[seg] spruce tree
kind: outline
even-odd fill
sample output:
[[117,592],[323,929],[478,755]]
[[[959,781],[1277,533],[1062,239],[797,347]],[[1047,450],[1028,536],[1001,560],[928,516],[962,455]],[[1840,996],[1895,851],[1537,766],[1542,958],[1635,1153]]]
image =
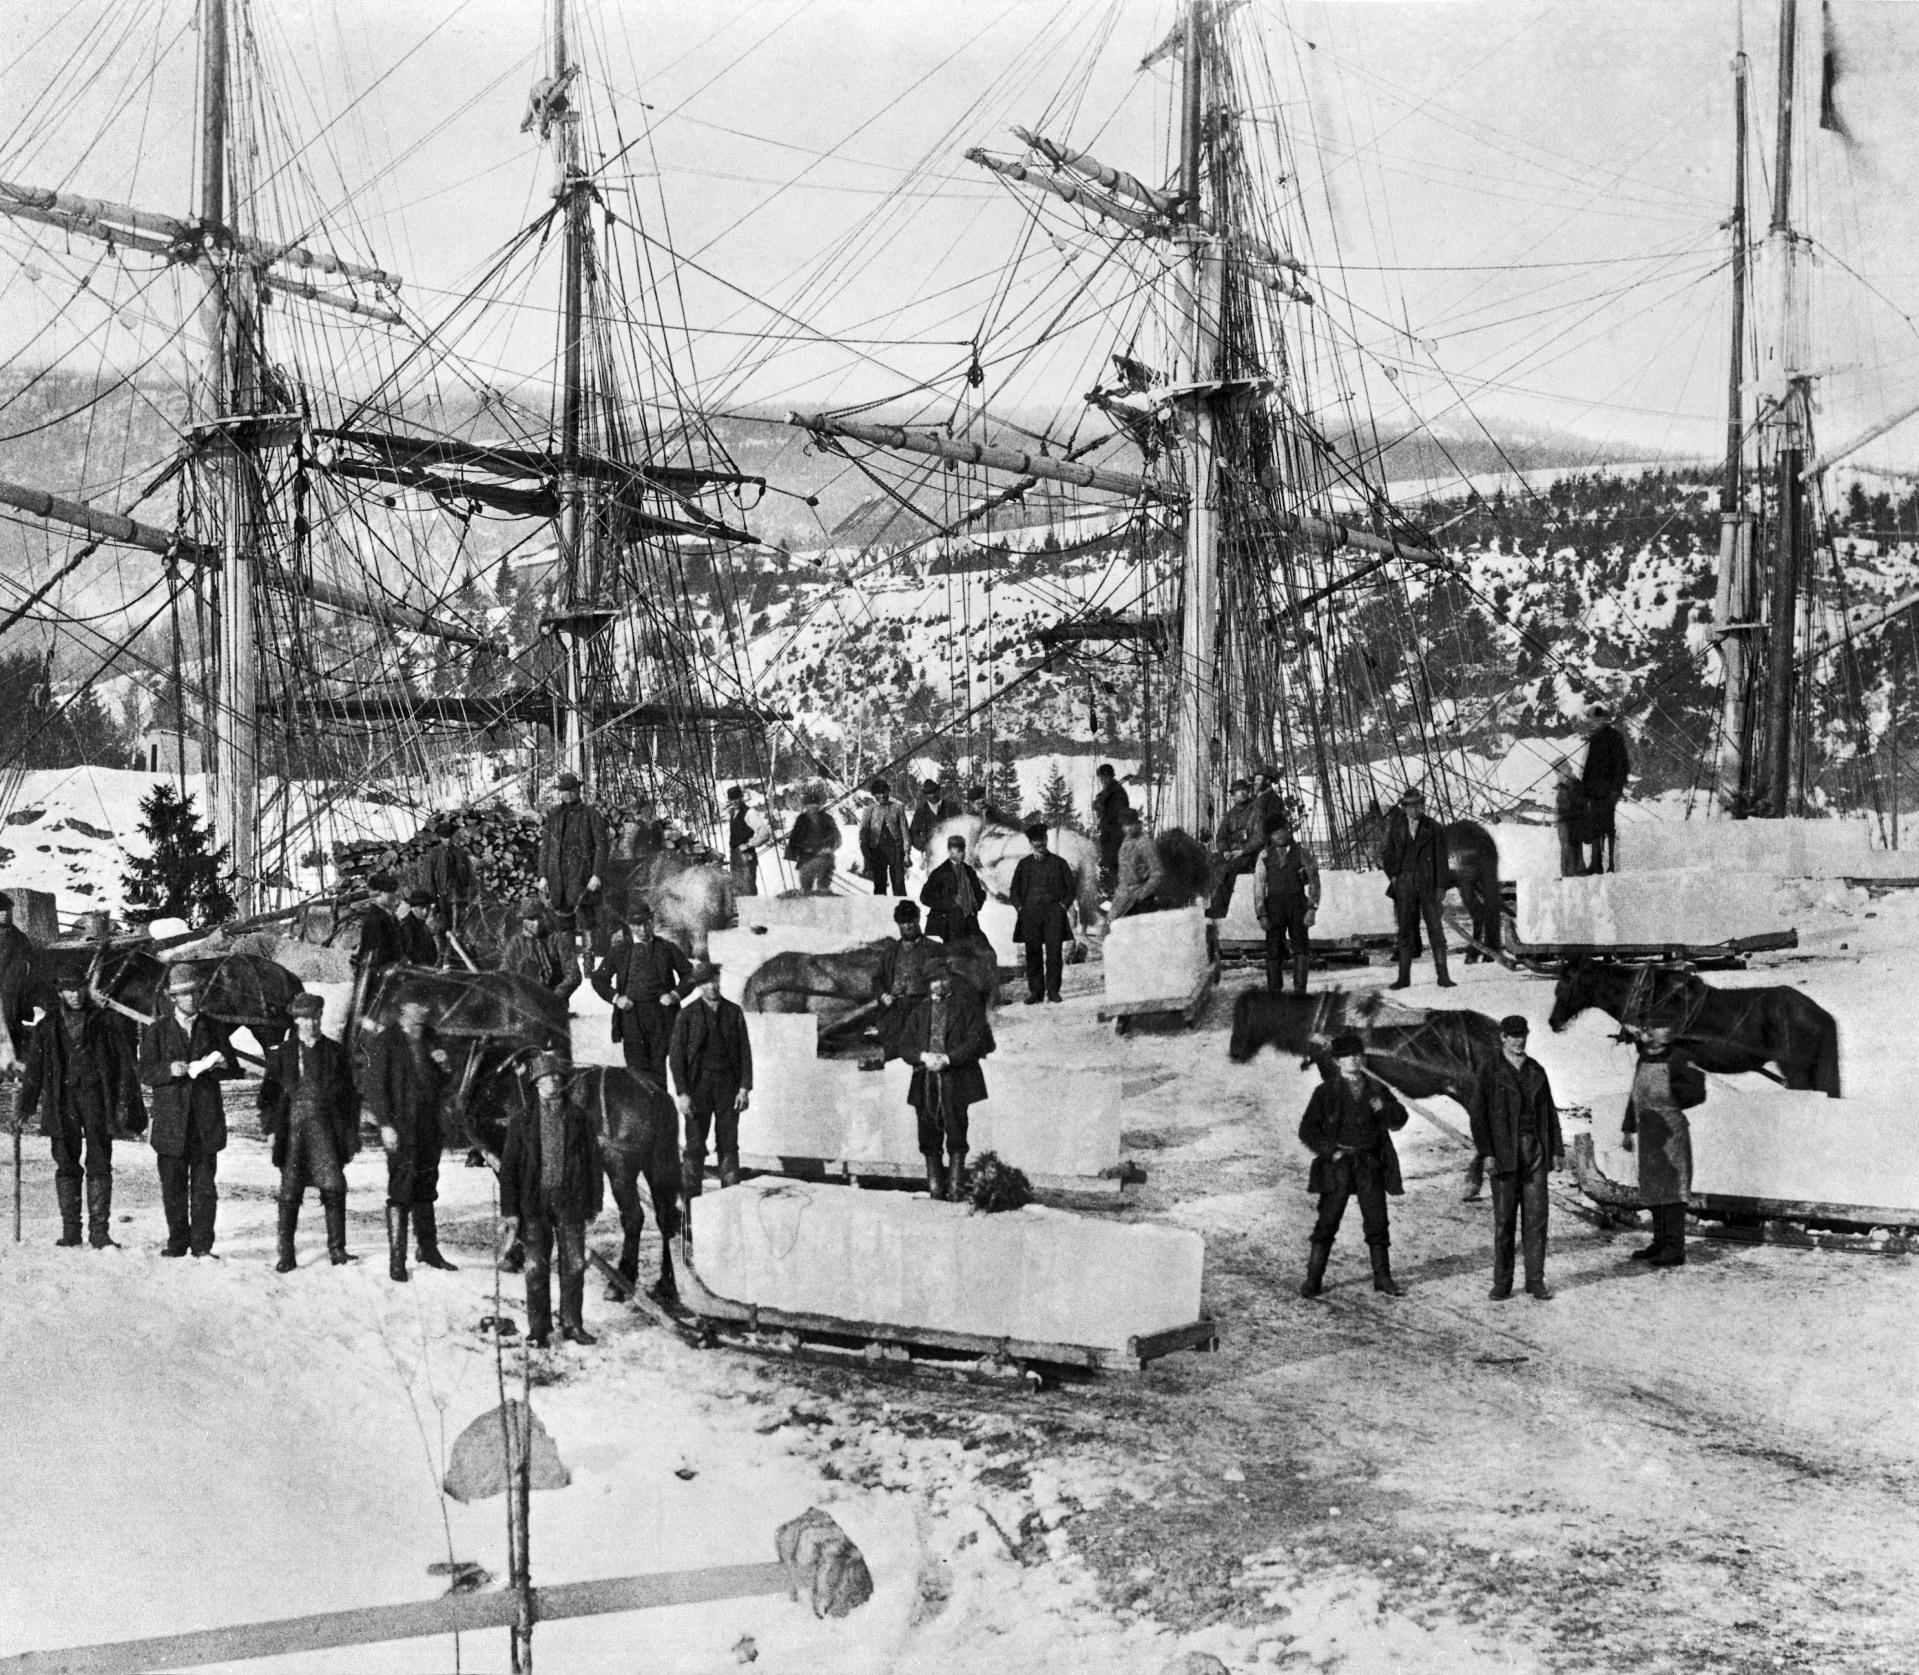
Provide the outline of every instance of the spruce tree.
[[987,802],[1008,821],[1018,823],[1022,820],[1020,784],[1013,749],[1010,743],[1000,745],[987,780]]
[[218,923],[232,917],[236,909],[224,883],[228,859],[227,847],[212,850],[210,828],[196,816],[193,798],[163,781],[141,802],[141,830],[152,850],[148,857],[131,857],[123,881],[126,891],[125,916],[130,923],[143,924],[157,918],[179,917],[196,926]]
[[1051,765],[1051,770],[1041,788],[1041,814],[1049,825],[1078,831],[1080,827],[1074,794],[1056,759]]

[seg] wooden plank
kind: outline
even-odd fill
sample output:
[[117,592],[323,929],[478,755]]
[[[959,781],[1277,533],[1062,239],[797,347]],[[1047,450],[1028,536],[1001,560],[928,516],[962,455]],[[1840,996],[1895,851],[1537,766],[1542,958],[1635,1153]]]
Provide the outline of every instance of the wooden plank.
[[[741,1154],[741,1166],[756,1172],[813,1180],[844,1179],[854,1181],[865,1178],[925,1182],[924,1162],[909,1163],[894,1159],[819,1158],[769,1154]],[[1118,1195],[1124,1183],[1114,1175],[1070,1176],[1028,1173],[1029,1184],[1037,1191],[1097,1195]]]
[[1735,938],[1715,944],[1646,943],[1632,944],[1531,944],[1514,941],[1513,952],[1522,960],[1562,959],[1576,957],[1623,959],[1709,959],[1797,948],[1799,944],[1796,928]]

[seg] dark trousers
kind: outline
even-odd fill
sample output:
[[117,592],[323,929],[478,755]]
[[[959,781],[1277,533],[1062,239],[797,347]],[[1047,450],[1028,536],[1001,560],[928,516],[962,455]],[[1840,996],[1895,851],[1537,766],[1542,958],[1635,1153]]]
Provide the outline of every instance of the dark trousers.
[[331,1127],[323,1116],[290,1119],[278,1196],[280,1203],[298,1205],[302,1201],[306,1187],[311,1184],[323,1198],[345,1194],[346,1186]]
[[1308,949],[1307,904],[1303,897],[1291,902],[1269,902],[1266,929],[1266,981],[1269,992],[1280,993],[1290,960],[1297,991],[1304,992]]
[[1398,958],[1403,969],[1409,966],[1419,942],[1419,933],[1422,921],[1434,956],[1435,965],[1443,969],[1447,949],[1439,895],[1428,889],[1416,889],[1409,880],[1401,880],[1394,902]]
[[758,894],[758,857],[755,851],[747,849],[734,850],[730,858],[730,867],[736,896],[752,896]]
[[168,1231],[167,1248],[178,1252],[190,1250],[200,1255],[209,1251],[215,1239],[217,1153],[189,1154],[178,1156],[156,1155],[162,1200]]
[[683,1184],[685,1195],[690,1198],[701,1193],[710,1133],[722,1175],[738,1169],[738,1135],[737,1084],[703,1078],[690,1094],[690,1109],[685,1120],[683,1163]]
[[1312,1243],[1332,1245],[1350,1198],[1358,1197],[1366,1244],[1383,1250],[1390,1245],[1387,1202],[1379,1157],[1373,1153],[1359,1153],[1349,1158],[1330,1162],[1327,1175],[1332,1187],[1320,1195]]
[[1535,1146],[1524,1148],[1520,1167],[1509,1173],[1492,1174],[1494,1267],[1493,1288],[1508,1291],[1513,1283],[1516,1226],[1523,1226],[1523,1258],[1525,1283],[1529,1288],[1543,1284],[1548,1222],[1548,1165]]
[[104,1111],[95,1104],[87,1103],[61,1123],[61,1132],[50,1139],[56,1179],[79,1180],[83,1174],[89,1179],[110,1179],[112,1171],[112,1133]]
[[441,1139],[438,1126],[425,1124],[411,1142],[403,1142],[387,1154],[388,1188],[387,1202],[390,1207],[405,1208],[435,1204],[441,1157]]
[[633,1008],[621,1014],[621,1046],[627,1068],[637,1074],[665,1083],[671,1028],[677,1014],[676,1009],[660,1005],[659,997],[633,996]]
[[904,853],[888,848],[876,848],[862,845],[864,867],[871,884],[873,894],[906,895]]
[[829,894],[835,867],[835,856],[830,852],[805,856],[796,861],[795,866],[802,894]]
[[1110,896],[1117,882],[1119,852],[1125,836],[1119,828],[1107,829],[1102,828],[1098,836],[1099,861],[1098,865],[1099,885],[1102,892]]
[[951,1098],[947,1076],[938,1072],[928,1072],[926,1076],[927,1091],[922,1101],[916,1105],[919,1149],[923,1157],[938,1158],[944,1152],[965,1152],[968,1148],[968,1103]]
[[1228,914],[1238,877],[1255,873],[1258,862],[1258,854],[1248,856],[1216,858],[1212,865],[1211,893],[1206,917],[1218,919]]
[[1064,934],[1055,928],[1037,938],[1028,939],[1023,944],[1028,996],[1030,1000],[1059,999],[1063,977],[1064,953]]
[[529,1336],[548,1337],[552,1326],[550,1278],[553,1254],[557,1245],[560,1280],[560,1324],[563,1330],[582,1327],[585,1264],[585,1223],[580,1221],[553,1218],[549,1216],[521,1222],[521,1237],[525,1252],[524,1273]]

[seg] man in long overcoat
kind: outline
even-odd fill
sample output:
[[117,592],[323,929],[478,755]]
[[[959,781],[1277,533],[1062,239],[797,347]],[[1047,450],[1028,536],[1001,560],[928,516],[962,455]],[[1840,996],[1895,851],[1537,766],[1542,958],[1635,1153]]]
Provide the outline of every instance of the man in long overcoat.
[[398,917],[402,964],[433,969],[441,961],[441,946],[428,921],[434,906],[434,896],[423,886],[416,886],[404,895]]
[[427,1004],[408,999],[399,1008],[399,1020],[371,1037],[361,1095],[379,1130],[387,1161],[387,1224],[390,1278],[397,1283],[410,1280],[406,1264],[409,1224],[413,1227],[420,1264],[450,1271],[456,1267],[442,1255],[437,1240],[437,1188],[443,1143],[441,1105],[449,1075],[450,1058],[427,1022]]
[[928,852],[936,829],[941,822],[962,814],[962,806],[957,799],[945,794],[937,780],[928,779],[921,783],[918,795],[909,813],[908,836],[911,848],[921,855],[923,863],[930,865],[932,858]]
[[502,946],[500,969],[528,977],[566,1001],[582,982],[579,954],[571,936],[550,929],[543,902],[536,896],[528,896],[519,906],[518,927]]
[[58,1006],[38,1021],[30,1033],[13,1117],[16,1132],[39,1111],[41,1133],[51,1144],[62,1229],[58,1245],[76,1248],[81,1242],[81,1205],[84,1179],[88,1241],[94,1249],[111,1248],[112,1151],[115,1135],[138,1134],[146,1125],[133,1064],[114,1021],[88,999],[86,978],[75,968],[57,978]]
[[582,800],[579,777],[565,770],[554,781],[558,801],[545,811],[541,847],[541,885],[549,907],[564,930],[591,934],[610,855],[610,837],[604,817],[596,807]]
[[1318,1196],[1318,1214],[1311,1236],[1308,1270],[1299,1295],[1309,1298],[1320,1294],[1334,1239],[1350,1198],[1358,1197],[1376,1292],[1398,1297],[1403,1292],[1391,1273],[1387,1196],[1403,1194],[1403,1181],[1391,1135],[1405,1126],[1408,1114],[1390,1089],[1367,1076],[1361,1037],[1349,1033],[1334,1037],[1330,1049],[1338,1074],[1315,1087],[1299,1129],[1299,1139],[1314,1154],[1307,1189]]
[[138,1056],[138,1079],[151,1090],[150,1144],[155,1151],[168,1236],[162,1255],[208,1257],[215,1239],[217,1159],[228,1138],[221,1081],[238,1078],[241,1070],[225,1026],[200,1012],[201,978],[191,966],[175,965],[168,976],[169,1004],[141,1034]]
[[1594,874],[1617,869],[1616,807],[1631,776],[1631,758],[1624,736],[1612,722],[1611,710],[1601,703],[1590,706],[1586,716],[1592,725],[1581,775],[1581,787],[1587,803],[1583,839],[1593,845],[1591,864],[1587,870]]
[[1018,862],[1008,894],[1016,913],[1015,938],[1023,944],[1027,989],[1026,1004],[1061,1001],[1065,940],[1070,933],[1069,912],[1078,895],[1078,881],[1072,865],[1048,849],[1049,832],[1045,824],[1036,821],[1024,830],[1033,852]]
[[1401,796],[1398,813],[1389,819],[1382,864],[1389,881],[1387,892],[1394,902],[1397,939],[1398,977],[1389,987],[1402,990],[1410,985],[1413,951],[1422,921],[1432,949],[1437,987],[1455,987],[1449,975],[1441,905],[1450,872],[1444,828],[1425,814],[1423,793],[1410,787]]
[[1652,1212],[1653,1241],[1629,1257],[1661,1268],[1685,1264],[1685,1223],[1692,1171],[1689,1123],[1685,1113],[1706,1099],[1705,1077],[1685,1051],[1674,1046],[1671,1027],[1653,1026],[1643,1031],[1635,1074],[1622,1126],[1625,1148],[1637,1151],[1640,1200]]
[[344,1164],[359,1151],[359,1106],[344,1046],[321,1033],[322,1001],[318,995],[303,992],[288,1005],[296,1033],[266,1053],[259,1103],[261,1133],[272,1140],[271,1164],[279,1171],[277,1272],[289,1272],[296,1266],[295,1241],[300,1209],[308,1186],[315,1188],[322,1204],[329,1260],[335,1265],[347,1264]]
[[1491,1166],[1494,1258],[1491,1300],[1500,1301],[1512,1296],[1516,1223],[1521,1221],[1526,1293],[1539,1301],[1552,1299],[1544,1275],[1548,1222],[1548,1184],[1551,1171],[1563,1166],[1563,1140],[1549,1080],[1542,1066],[1527,1055],[1528,1020],[1517,1014],[1505,1017],[1500,1023],[1501,1055],[1478,1078],[1468,1101],[1477,1167]]
[[707,962],[693,968],[698,995],[681,1007],[670,1038],[669,1057],[676,1103],[683,1125],[683,1194],[688,1200],[701,1195],[709,1133],[713,1136],[723,1187],[739,1184],[738,1120],[749,1104],[753,1080],[752,1052],[741,1007],[721,996],[719,968]]
[[956,832],[947,839],[947,858],[931,872],[918,898],[926,911],[926,934],[945,943],[982,935],[978,917],[989,895],[980,873],[968,862],[966,838]]
[[969,1108],[988,1096],[980,1060],[993,1051],[995,1045],[984,1003],[969,985],[941,976],[932,979],[928,993],[909,1005],[898,1032],[899,1055],[913,1067],[907,1100],[916,1113],[919,1147],[926,1164],[929,1194],[935,1199],[959,1199],[964,1192]]
[[406,960],[405,939],[400,923],[400,886],[396,875],[381,870],[366,880],[370,896],[361,920],[358,940],[352,959],[355,981],[348,1008],[347,1040],[354,1041],[360,1021],[377,998],[380,983],[387,970]]
[[653,908],[636,895],[629,898],[625,935],[616,938],[592,978],[594,990],[612,1005],[611,1040],[621,1046],[628,1070],[664,1084],[673,1025],[680,1006],[694,988],[692,961],[676,943],[655,933]]
[[498,1183],[506,1240],[524,1246],[528,1341],[533,1348],[548,1348],[552,1327],[550,1269],[556,1243],[560,1273],[560,1326],[564,1340],[589,1347],[598,1340],[583,1327],[586,1225],[600,1212],[604,1201],[603,1167],[596,1136],[585,1112],[568,1096],[565,1064],[558,1055],[547,1051],[534,1062],[536,1097],[524,1103],[510,1121],[503,1141]]

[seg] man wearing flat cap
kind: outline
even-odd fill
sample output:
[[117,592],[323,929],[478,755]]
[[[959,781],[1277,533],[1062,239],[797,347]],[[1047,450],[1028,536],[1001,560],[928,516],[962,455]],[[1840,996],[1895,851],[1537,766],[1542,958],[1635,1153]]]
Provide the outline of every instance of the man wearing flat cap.
[[1374,1291],[1396,1297],[1403,1293],[1391,1272],[1387,1196],[1404,1194],[1401,1173],[1391,1135],[1405,1126],[1408,1114],[1390,1089],[1367,1075],[1362,1038],[1348,1032],[1333,1038],[1329,1049],[1338,1073],[1314,1088],[1298,1134],[1313,1156],[1307,1189],[1318,1196],[1318,1213],[1310,1240],[1308,1270],[1299,1294],[1307,1299],[1319,1295],[1335,1237],[1349,1200],[1357,1196],[1371,1261]]
[[541,884],[548,906],[562,930],[590,936],[596,921],[597,906],[610,855],[610,833],[600,810],[582,800],[580,781],[571,771],[562,771],[555,780],[556,802],[545,811],[541,847]]
[[564,1340],[589,1347],[598,1341],[583,1325],[586,1226],[604,1207],[603,1169],[595,1132],[584,1111],[568,1095],[565,1061],[557,1054],[544,1051],[534,1062],[535,1097],[521,1104],[509,1122],[502,1146],[498,1184],[504,1240],[524,1245],[528,1343],[539,1350],[549,1347],[552,1325],[550,1271],[556,1245],[560,1272],[560,1325]]
[[260,1129],[272,1142],[271,1162],[280,1172],[276,1271],[284,1273],[296,1267],[295,1242],[300,1209],[308,1186],[315,1188],[322,1206],[329,1259],[335,1265],[347,1264],[344,1165],[359,1149],[359,1107],[344,1046],[321,1033],[322,1003],[321,996],[302,992],[289,1005],[295,1033],[279,1045],[268,1049],[259,1097]]
[[959,816],[964,811],[958,800],[944,793],[937,779],[927,779],[920,783],[918,796],[910,812],[908,830],[909,844],[921,857],[922,863],[930,867],[934,863],[930,851],[934,833],[942,821]]
[[620,1046],[629,1071],[664,1085],[673,1024],[682,1002],[694,990],[693,963],[677,943],[656,933],[653,909],[635,892],[629,896],[624,935],[616,937],[592,978],[594,990],[612,1005],[611,1040]]
[[168,1004],[141,1034],[138,1053],[138,1079],[152,1091],[150,1143],[155,1151],[168,1234],[163,1256],[210,1257],[215,1236],[217,1159],[227,1137],[221,1081],[240,1077],[240,1069],[226,1027],[200,1011],[202,980],[193,966],[178,963],[168,972]]
[[390,968],[405,961],[406,938],[400,923],[400,888],[398,879],[390,872],[377,871],[367,879],[369,899],[361,918],[358,942],[352,958],[355,984],[349,1001],[346,1037],[350,1042],[357,1038],[360,1022],[376,999],[382,978]]
[[85,976],[77,966],[61,971],[55,981],[59,1003],[36,1023],[29,1037],[13,1116],[16,1134],[39,1111],[41,1132],[51,1143],[61,1227],[59,1246],[76,1248],[81,1242],[81,1206],[84,1181],[88,1240],[94,1249],[111,1248],[112,1152],[114,1137],[138,1133],[146,1126],[134,1066],[112,1018],[92,1003]]
[[1522,1015],[1508,1015],[1500,1023],[1500,1056],[1479,1076],[1468,1102],[1477,1167],[1492,1166],[1493,1254],[1492,1300],[1502,1301],[1512,1296],[1516,1223],[1523,1223],[1525,1291],[1542,1302],[1553,1296],[1544,1279],[1548,1218],[1548,1178],[1552,1170],[1563,1166],[1563,1143],[1555,1104],[1545,1070],[1526,1053],[1530,1027]]
[[1389,818],[1382,865],[1389,881],[1387,893],[1394,903],[1397,939],[1398,977],[1389,987],[1400,990],[1410,986],[1414,945],[1422,922],[1433,953],[1437,987],[1455,987],[1449,975],[1441,905],[1449,877],[1447,842],[1443,827],[1425,814],[1423,793],[1411,786],[1401,795],[1398,811]]
[[424,887],[413,887],[403,896],[397,916],[399,927],[402,964],[432,969],[438,965],[440,956],[439,943],[426,920],[435,905],[432,893]]
[[580,963],[572,937],[550,930],[544,904],[538,896],[528,896],[519,904],[517,927],[502,946],[501,969],[528,977],[566,1001],[582,981]]
[[1232,802],[1216,829],[1207,917],[1214,919],[1224,918],[1228,913],[1238,877],[1254,873],[1266,839],[1261,806],[1255,801],[1252,779],[1243,777],[1234,780],[1229,788]]
[[[433,824],[434,840],[421,859],[418,877],[431,896],[430,911],[443,936],[460,933],[466,913],[478,892],[478,877],[470,855],[458,839],[458,823],[450,816],[439,816]],[[442,948],[441,963],[449,963],[450,950]]]
[[683,1189],[686,1200],[701,1196],[709,1131],[712,1135],[723,1187],[739,1184],[738,1115],[748,1107],[753,1081],[752,1052],[741,1007],[721,996],[719,968],[704,961],[692,970],[697,995],[681,1008],[670,1037],[669,1058],[677,1106],[684,1127]]
[[427,1004],[409,998],[400,1004],[398,1024],[375,1033],[367,1050],[361,1094],[379,1130],[387,1161],[387,1223],[390,1279],[401,1284],[410,1280],[406,1262],[410,1223],[416,1239],[418,1260],[424,1266],[451,1271],[456,1267],[442,1255],[437,1240],[436,1200],[442,1149],[441,1105],[450,1071],[449,1057],[427,1020]]
[[1064,941],[1070,933],[1070,911],[1078,896],[1078,880],[1072,865],[1050,851],[1048,827],[1037,820],[1024,829],[1032,852],[1017,863],[1009,891],[1009,899],[1016,912],[1015,939],[1023,944],[1027,989],[1026,1004],[1061,1001]]

